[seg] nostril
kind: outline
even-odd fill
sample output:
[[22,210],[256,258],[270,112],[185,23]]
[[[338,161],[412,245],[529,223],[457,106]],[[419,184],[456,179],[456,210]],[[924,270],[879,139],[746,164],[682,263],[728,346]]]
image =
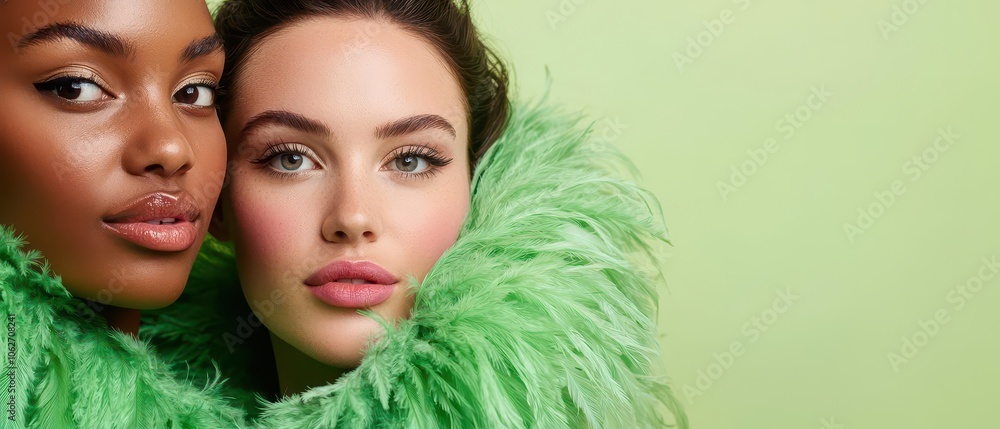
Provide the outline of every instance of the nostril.
[[192,166],[189,164],[180,165],[169,169],[162,164],[149,164],[144,169],[144,173],[150,173],[167,177],[185,173],[190,170]]

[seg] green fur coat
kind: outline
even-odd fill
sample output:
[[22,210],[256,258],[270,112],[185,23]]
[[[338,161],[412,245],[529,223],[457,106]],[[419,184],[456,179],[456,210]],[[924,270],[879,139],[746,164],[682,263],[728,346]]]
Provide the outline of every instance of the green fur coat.
[[1,396],[5,410],[0,427],[54,429],[73,428],[231,428],[243,426],[244,413],[223,400],[215,379],[186,380],[176,375],[165,362],[158,358],[149,345],[109,327],[84,301],[72,297],[37,253],[23,250],[23,240],[11,229],[0,225],[0,316],[7,327],[0,342],[5,352],[3,371],[6,388]]
[[241,297],[231,247],[210,239],[205,243],[182,300],[165,311],[146,315],[143,333],[156,343],[167,358],[205,378],[216,374],[216,364],[226,379],[224,391],[253,414],[256,426],[278,428],[467,428],[635,428],[664,427],[663,410],[669,410],[678,426],[688,426],[683,413],[657,368],[662,361],[655,333],[656,302],[663,283],[658,268],[666,236],[656,200],[629,180],[634,170],[628,161],[581,126],[580,120],[539,105],[516,108],[508,129],[477,166],[473,177],[471,208],[455,245],[446,252],[416,289],[412,317],[394,325],[385,322],[386,333],[369,348],[360,366],[332,384],[289,397],[265,399],[273,390],[274,369],[266,331]]

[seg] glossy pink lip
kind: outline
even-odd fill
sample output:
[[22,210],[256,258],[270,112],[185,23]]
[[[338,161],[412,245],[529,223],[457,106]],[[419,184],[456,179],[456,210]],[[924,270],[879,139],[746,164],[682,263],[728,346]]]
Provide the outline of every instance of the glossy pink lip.
[[191,197],[185,193],[174,195],[162,192],[156,192],[142,197],[128,204],[122,209],[102,219],[104,227],[127,241],[152,250],[168,252],[184,251],[194,245],[198,234],[197,222],[200,217],[200,211],[193,202]]
[[[323,301],[336,307],[353,308],[364,308],[378,305],[390,297],[398,280],[396,277],[376,264],[365,261],[335,261],[325,266],[305,280],[304,284],[308,286],[311,293]],[[356,283],[361,280],[365,283]],[[344,280],[355,280],[350,282]]]

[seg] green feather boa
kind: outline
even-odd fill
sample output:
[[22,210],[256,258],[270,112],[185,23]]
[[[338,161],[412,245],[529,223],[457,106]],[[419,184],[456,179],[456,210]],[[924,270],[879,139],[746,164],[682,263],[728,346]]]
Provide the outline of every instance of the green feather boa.
[[[256,423],[264,427],[283,428],[372,427],[445,427],[640,428],[665,426],[658,410],[668,409],[680,427],[688,426],[683,412],[656,368],[661,359],[655,333],[656,298],[663,281],[657,268],[667,239],[655,197],[624,178],[635,170],[622,155],[580,128],[580,119],[540,105],[517,108],[506,132],[477,166],[473,179],[471,208],[457,241],[441,258],[416,290],[412,317],[395,325],[387,322],[385,335],[369,348],[360,366],[331,384],[273,402],[263,401]],[[198,374],[213,374],[215,360],[232,385],[228,395],[248,403],[264,384],[250,374],[274,374],[266,343],[253,339],[265,335],[239,293],[231,247],[210,239],[201,252],[186,293],[179,304],[146,318],[145,331],[174,360]]]
[[4,427],[55,429],[68,428],[230,428],[243,426],[244,413],[223,400],[214,374],[203,373],[212,377],[205,388],[196,388],[192,382],[177,379],[166,363],[159,359],[148,345],[116,330],[109,329],[105,321],[81,300],[73,298],[37,252],[23,250],[24,240],[11,228],[0,226],[0,316],[7,326],[0,345],[7,354],[3,367],[9,389],[0,394],[6,410],[0,423]]

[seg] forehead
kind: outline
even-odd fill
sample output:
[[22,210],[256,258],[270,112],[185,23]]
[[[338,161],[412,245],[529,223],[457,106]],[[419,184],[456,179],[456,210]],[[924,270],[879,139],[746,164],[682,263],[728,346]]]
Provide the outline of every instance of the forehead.
[[204,0],[172,0],[168,2],[159,0],[25,0],[0,0],[0,30],[4,36],[6,48],[13,48],[20,38],[41,28],[59,23],[70,23],[84,26],[120,36],[147,46],[166,47],[174,43],[185,43],[194,38],[214,35],[211,18]]
[[461,124],[466,115],[464,97],[460,86],[451,68],[436,48],[420,36],[391,23],[365,19],[348,19],[333,17],[308,18],[284,27],[260,41],[237,73],[237,87],[233,89],[232,120],[240,122],[262,110],[284,109],[309,114],[326,119],[333,118],[344,121],[383,120],[418,114],[432,113],[441,115]]

